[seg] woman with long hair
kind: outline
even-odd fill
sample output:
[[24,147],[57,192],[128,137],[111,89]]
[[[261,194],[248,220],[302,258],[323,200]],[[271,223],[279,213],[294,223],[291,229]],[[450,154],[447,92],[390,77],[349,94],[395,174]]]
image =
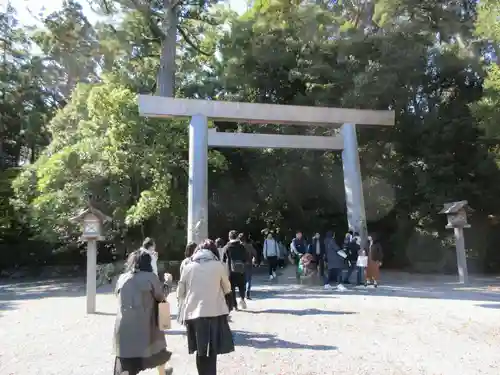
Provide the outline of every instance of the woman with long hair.
[[189,262],[197,247],[197,244],[193,242],[189,242],[186,246],[184,254],[185,258],[181,263],[180,268],[180,274],[182,274],[182,272],[186,264],[189,263]]
[[376,235],[372,235],[369,241],[368,264],[366,271],[366,275],[365,286],[372,282],[375,287],[378,287],[378,283],[380,279],[380,268],[382,264],[383,254],[382,247]]
[[223,258],[224,254],[223,254],[225,243],[223,239],[221,238],[217,238],[215,241],[215,246],[217,247],[219,256],[219,258],[222,262]]
[[179,299],[183,300],[182,313],[182,320],[186,323],[188,351],[191,355],[196,352],[196,364],[199,375],[216,375],[217,361],[217,355],[234,352],[234,344],[232,334],[228,322],[229,309],[226,303],[226,297],[231,295],[231,285],[229,281],[227,271],[219,259],[219,252],[214,242],[210,240],[205,240],[197,248],[189,263],[185,266],[179,280],[177,292]]
[[115,364],[114,375],[135,375],[144,370],[157,367],[158,375],[172,374],[172,367],[166,370],[165,365],[171,357],[171,352],[167,351],[164,331],[159,330],[158,319],[158,303],[163,302],[165,298],[163,286],[158,277],[154,274],[151,259],[150,253],[141,249],[130,254],[127,261],[126,271],[118,279],[115,291],[118,297],[119,308],[116,317],[114,335]]

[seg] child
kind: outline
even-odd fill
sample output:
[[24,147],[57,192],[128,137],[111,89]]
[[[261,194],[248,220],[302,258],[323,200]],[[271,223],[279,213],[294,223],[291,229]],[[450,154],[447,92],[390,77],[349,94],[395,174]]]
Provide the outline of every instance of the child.
[[364,285],[367,286],[366,277],[366,273],[365,275],[367,264],[368,266],[368,258],[365,250],[361,248],[358,252],[358,256],[356,264],[357,268],[357,283],[358,285],[362,285],[364,281]]

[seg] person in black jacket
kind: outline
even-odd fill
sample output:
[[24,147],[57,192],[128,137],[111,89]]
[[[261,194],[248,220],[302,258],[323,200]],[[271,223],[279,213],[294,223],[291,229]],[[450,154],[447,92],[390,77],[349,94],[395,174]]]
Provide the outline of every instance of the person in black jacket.
[[[354,232],[350,240],[346,245],[347,261],[348,266],[346,278],[344,281],[345,284],[350,284],[350,278],[352,274],[356,269],[356,264],[360,248],[360,237],[358,232]],[[358,275],[358,284],[360,284],[360,279],[360,275]]]
[[229,233],[229,241],[223,249],[223,262],[227,264],[230,272],[230,279],[232,291],[233,303],[234,308],[238,309],[236,294],[236,288],[238,288],[240,299],[239,308],[246,309],[246,292],[245,288],[246,280],[245,275],[246,265],[252,259],[248,260],[249,256],[247,250],[238,237],[238,232],[232,229]]

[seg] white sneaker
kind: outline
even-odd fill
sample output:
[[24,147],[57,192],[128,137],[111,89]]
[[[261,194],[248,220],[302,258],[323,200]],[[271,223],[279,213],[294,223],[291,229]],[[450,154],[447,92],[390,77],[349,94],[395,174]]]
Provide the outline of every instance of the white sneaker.
[[347,290],[348,289],[341,284],[340,283],[337,287],[337,290],[341,292],[343,292]]
[[326,290],[332,289],[332,286],[329,284],[325,284],[324,287],[325,291]]
[[274,279],[275,278],[277,277],[276,272],[273,271],[272,275]]
[[239,308],[243,310],[247,308],[247,305],[245,300],[241,300],[239,304]]
[[271,276],[270,274],[269,279],[271,282],[274,278],[274,276],[272,275]]

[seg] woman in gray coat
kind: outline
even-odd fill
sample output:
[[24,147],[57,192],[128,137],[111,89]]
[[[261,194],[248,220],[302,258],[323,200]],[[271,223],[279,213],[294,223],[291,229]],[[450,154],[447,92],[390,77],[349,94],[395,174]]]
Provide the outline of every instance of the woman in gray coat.
[[114,340],[115,362],[114,375],[136,375],[140,372],[152,368],[157,368],[158,375],[172,374],[172,369],[165,370],[165,364],[171,358],[171,353],[166,350],[165,333],[158,328],[158,304],[165,300],[162,284],[157,276],[153,272],[150,253],[138,249],[130,255],[127,262],[127,270],[118,279],[115,292],[118,297],[119,306],[115,321]]

